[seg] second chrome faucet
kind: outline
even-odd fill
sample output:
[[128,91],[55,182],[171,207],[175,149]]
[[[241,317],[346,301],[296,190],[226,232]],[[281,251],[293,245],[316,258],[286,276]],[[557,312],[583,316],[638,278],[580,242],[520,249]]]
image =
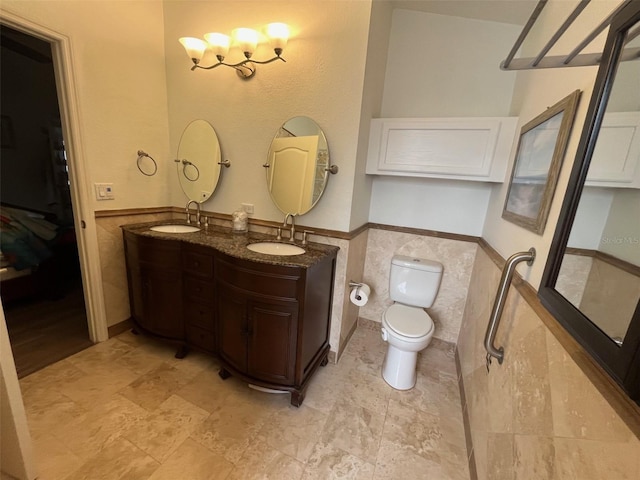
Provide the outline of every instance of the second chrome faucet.
[[289,240],[292,242],[296,241],[295,240],[295,214],[289,213],[287,213],[284,220],[283,227],[287,228],[288,223],[290,217],[291,220],[290,229],[290,235]]

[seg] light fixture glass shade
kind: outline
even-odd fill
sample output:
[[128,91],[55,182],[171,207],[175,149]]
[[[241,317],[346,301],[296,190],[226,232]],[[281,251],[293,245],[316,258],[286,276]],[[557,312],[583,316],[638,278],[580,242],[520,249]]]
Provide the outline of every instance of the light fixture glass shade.
[[215,55],[226,56],[229,50],[230,44],[230,37],[224,34],[220,33],[208,33],[204,35],[204,37],[211,47],[211,49]]
[[255,50],[258,43],[259,33],[255,30],[247,28],[238,28],[233,30],[233,37],[236,44],[243,52],[253,53]]
[[266,33],[269,38],[270,43],[273,49],[277,48],[282,49],[286,46],[290,33],[288,25],[283,23],[271,23],[266,26]]
[[189,58],[199,61],[201,60],[207,47],[207,43],[201,39],[190,37],[182,37],[178,40],[184,47]]

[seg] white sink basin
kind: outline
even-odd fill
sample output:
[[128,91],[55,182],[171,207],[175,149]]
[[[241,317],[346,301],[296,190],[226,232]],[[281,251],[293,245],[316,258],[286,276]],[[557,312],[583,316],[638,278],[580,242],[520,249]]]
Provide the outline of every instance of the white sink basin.
[[295,245],[285,243],[267,242],[260,242],[247,245],[248,249],[254,252],[270,255],[279,255],[283,256],[300,255],[305,253],[304,249]]
[[158,232],[167,233],[192,233],[201,230],[197,227],[188,225],[179,225],[181,224],[173,225],[169,224],[167,225],[162,225],[151,227],[150,230]]

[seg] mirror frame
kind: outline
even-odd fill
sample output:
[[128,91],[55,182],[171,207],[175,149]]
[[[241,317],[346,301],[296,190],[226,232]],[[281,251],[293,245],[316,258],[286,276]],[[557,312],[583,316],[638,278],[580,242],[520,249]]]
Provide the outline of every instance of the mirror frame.
[[[222,166],[229,166],[222,161],[222,148],[219,138],[215,129],[211,123],[203,119],[196,119],[189,122],[182,132],[177,151],[175,162],[177,170],[178,182],[182,191],[189,201],[195,201],[200,204],[210,199],[216,191],[222,176]],[[206,174],[205,165],[193,163],[183,158],[187,146],[183,146],[187,132],[198,123],[206,125],[215,140],[217,151],[211,158],[205,158],[205,162],[211,162],[213,165],[212,173],[214,178],[210,179],[204,177]],[[199,185],[197,198],[192,198],[187,192],[186,186],[191,184],[185,182],[191,182],[195,185]],[[193,181],[186,173],[186,167],[191,164],[197,173],[197,178]],[[201,186],[204,181],[211,186],[210,193],[205,197],[201,194],[204,190]],[[201,149],[199,149],[199,157],[197,160],[202,160]],[[181,147],[183,147],[183,153],[181,156]],[[184,176],[187,180],[182,180]],[[196,161],[193,157],[191,160]],[[203,178],[199,178],[202,174]]]
[[[267,185],[267,189],[272,202],[278,210],[284,214],[291,214],[297,216],[305,215],[315,208],[322,197],[327,187],[330,173],[337,173],[337,167],[331,165],[331,156],[327,139],[323,129],[314,119],[305,115],[298,115],[288,119],[280,125],[270,144],[267,155],[267,159],[263,166],[265,169]],[[279,204],[269,186],[269,178],[273,171],[273,166],[271,157],[276,139],[283,138],[287,138],[280,135],[281,130],[289,131],[284,126],[293,120],[303,118],[313,123],[317,128],[318,134],[326,146],[327,158],[327,162],[324,168],[324,173],[322,179],[322,188],[318,196],[306,210],[301,212],[291,212],[287,211]],[[316,173],[314,177],[316,182],[318,181],[318,156],[316,156],[316,163],[314,169]]]
[[613,18],[611,23],[577,151],[575,160],[538,293],[541,302],[561,324],[625,391],[636,403],[640,404],[640,301],[637,305],[622,345],[618,345],[595,325],[589,318],[557,291],[555,287],[593,153],[619,64],[626,32],[632,27],[640,22],[640,2],[632,2]]

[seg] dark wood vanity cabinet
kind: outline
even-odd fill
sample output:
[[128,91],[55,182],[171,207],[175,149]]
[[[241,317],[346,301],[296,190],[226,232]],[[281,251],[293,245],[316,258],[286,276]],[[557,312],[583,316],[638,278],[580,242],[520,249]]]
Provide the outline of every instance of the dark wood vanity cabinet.
[[311,376],[318,367],[327,363],[332,292],[335,264],[335,255],[329,256],[308,268],[263,264],[239,259],[221,254],[216,256],[215,272],[216,286],[216,313],[218,325],[219,348],[218,353],[223,364],[221,375],[224,379],[232,373],[243,378],[248,382],[263,387],[291,391],[291,404],[298,406],[302,403]]
[[238,256],[228,255],[209,246],[190,242],[136,234],[124,228],[124,240],[131,311],[136,330],[178,343],[177,357],[185,356],[190,346],[219,356],[222,366],[220,374],[224,379],[232,374],[260,387],[291,391],[291,404],[298,406],[302,403],[310,378],[319,366],[327,364],[333,284],[337,251],[335,247],[317,248],[305,261],[270,263],[243,257],[246,246],[240,245]]
[[178,341],[184,340],[184,324],[182,320],[182,294],[181,253],[180,242],[174,241],[163,241],[159,242],[155,239],[133,235],[125,231],[124,240],[132,319],[143,332]]

